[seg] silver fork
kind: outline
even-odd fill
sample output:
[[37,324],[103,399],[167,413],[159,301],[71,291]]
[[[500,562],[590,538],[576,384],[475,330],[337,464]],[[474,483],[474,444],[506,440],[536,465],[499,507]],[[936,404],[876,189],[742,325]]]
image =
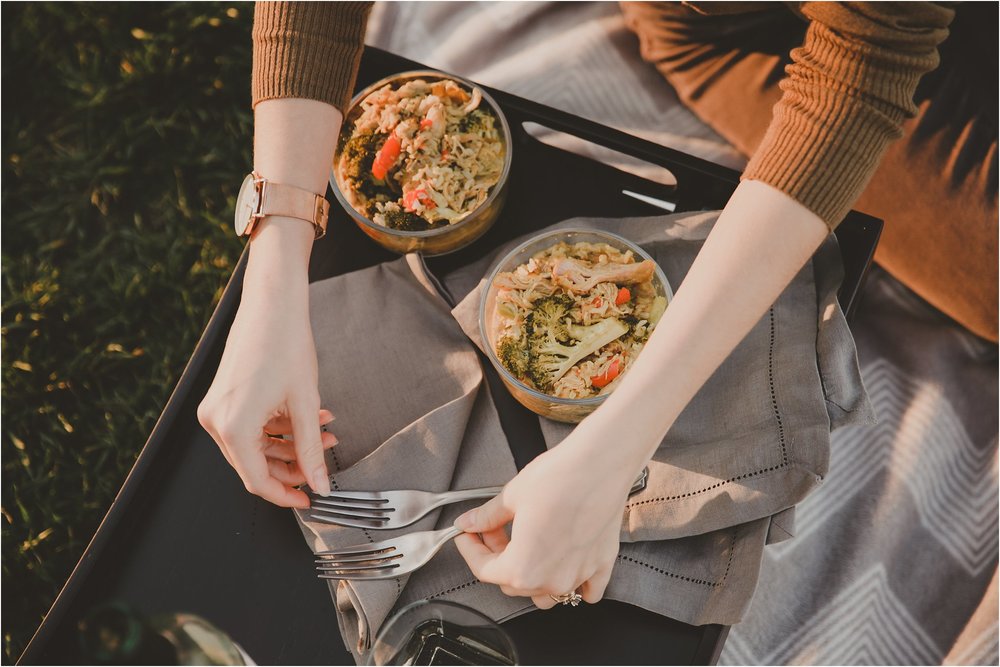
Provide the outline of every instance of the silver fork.
[[416,490],[405,490],[374,492],[358,491],[334,491],[326,496],[312,496],[309,519],[349,527],[371,529],[392,529],[404,527],[415,522],[433,510],[443,505],[474,499],[492,498],[503,490],[501,486],[436,493]]
[[318,576],[323,579],[366,580],[376,580],[391,579],[405,575],[423,566],[436,554],[445,543],[462,533],[461,529],[454,526],[434,531],[420,531],[383,541],[330,551],[317,552],[315,561]]
[[[418,531],[387,540],[328,551],[317,552],[315,561],[318,577],[325,579],[364,580],[380,580],[397,578],[418,569],[428,562],[447,542],[463,532],[460,528],[452,526],[434,531]],[[645,487],[648,476],[648,469],[644,469],[633,485],[630,496]]]
[[[502,492],[502,486],[436,493],[414,490],[403,490],[376,492],[356,491],[335,491],[327,496],[312,495],[309,518],[316,521],[348,527],[368,529],[395,529],[411,525],[434,509],[443,505],[474,499],[491,498]],[[644,468],[630,490],[630,496],[645,488],[649,468]]]

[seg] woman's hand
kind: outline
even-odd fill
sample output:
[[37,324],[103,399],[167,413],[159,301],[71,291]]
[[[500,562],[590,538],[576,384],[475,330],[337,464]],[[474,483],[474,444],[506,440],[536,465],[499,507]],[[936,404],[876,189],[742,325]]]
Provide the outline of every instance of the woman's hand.
[[[303,263],[289,260],[309,251],[313,230],[302,220],[273,218],[268,221],[253,239],[241,304],[230,333],[216,377],[198,410],[198,417],[242,479],[248,491],[281,506],[306,508],[310,505],[307,495],[294,487],[306,482],[321,495],[330,491],[323,451],[337,442],[331,433],[321,433],[320,426],[333,420],[331,412],[320,410],[316,356],[309,318],[307,277]],[[293,435],[292,443],[272,436]]]
[[[308,221],[269,215],[260,222],[253,235],[240,307],[232,327],[217,375],[198,411],[199,419],[251,492],[279,505],[305,508],[310,505],[307,495],[294,487],[305,482],[320,494],[329,493],[330,485],[322,451],[337,442],[333,434],[321,433],[320,426],[334,419],[331,413],[320,410],[316,353],[309,318],[307,269],[315,231]],[[255,108],[254,169],[267,180],[323,194],[343,115],[330,104],[308,99],[282,98],[259,102]],[[269,436],[292,433],[294,444]]]
[[[550,597],[578,591],[586,602],[595,603],[603,597],[619,550],[619,536],[625,503],[636,472],[620,462],[610,467],[599,461],[581,459],[573,441],[585,437],[585,432],[579,428],[557,447],[537,457],[506,485],[501,494],[483,505],[462,515],[454,524],[467,532],[456,539],[456,545],[475,576],[483,582],[498,584],[506,595],[531,597],[537,608],[548,609],[557,603]],[[512,528],[509,540],[504,526],[512,522]]]

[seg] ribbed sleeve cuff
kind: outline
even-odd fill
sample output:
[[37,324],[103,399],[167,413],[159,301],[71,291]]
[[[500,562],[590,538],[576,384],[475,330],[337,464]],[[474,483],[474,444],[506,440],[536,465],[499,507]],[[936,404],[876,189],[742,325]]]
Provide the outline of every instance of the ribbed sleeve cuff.
[[329,103],[344,112],[349,102],[361,57],[367,20],[372,4],[368,2],[258,2],[255,6],[253,36],[252,106],[264,100],[280,98],[307,98]]
[[788,194],[822,218],[832,230],[841,222],[869,182],[889,144],[902,135],[901,123],[917,111],[911,99],[921,75],[938,64],[936,51],[917,55],[873,47],[848,38],[814,21],[809,27],[803,47],[793,50],[786,77],[780,85],[784,95],[775,107],[773,120],[743,174],[742,179],[764,182]]
[[817,118],[787,93],[775,109],[775,116],[764,138],[745,169],[740,180],[754,180],[764,182],[789,195],[821,218],[832,231],[841,222],[867,185],[891,141],[900,136],[898,126],[887,122],[870,110],[849,107],[837,109],[831,117]]

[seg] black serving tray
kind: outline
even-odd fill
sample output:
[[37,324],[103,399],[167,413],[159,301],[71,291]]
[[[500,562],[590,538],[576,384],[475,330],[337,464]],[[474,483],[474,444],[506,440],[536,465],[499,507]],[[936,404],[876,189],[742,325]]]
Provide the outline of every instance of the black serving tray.
[[[186,368],[134,466],[93,539],[18,663],[23,664],[63,664],[79,662],[75,624],[93,606],[109,599],[122,600],[145,612],[187,611],[206,617],[232,635],[259,664],[353,664],[342,643],[327,586],[313,575],[311,555],[291,513],[248,494],[196,417],[196,409],[214,376],[239,301],[246,260],[244,253]],[[621,194],[624,188],[676,203],[678,211],[721,209],[739,181],[737,172],[512,95],[490,89],[512,126],[515,160],[506,207],[496,225],[470,248],[427,261],[437,276],[477,259],[513,237],[573,216],[618,217],[663,214],[662,210]],[[567,664],[588,664],[601,659],[581,638],[599,637],[611,618],[634,613],[634,636],[608,637],[608,642],[631,647],[618,662],[633,664],[710,664],[717,660],[727,628],[720,626],[691,626],[606,600],[583,614],[583,609],[556,609],[543,623],[538,611],[506,624],[522,649],[522,661],[537,664],[560,659]],[[372,242],[334,204],[327,236],[314,246],[309,279],[316,281],[395,258]],[[668,168],[677,178],[677,187],[658,184],[542,143],[530,136],[521,125],[530,121]],[[853,211],[837,229],[845,267],[845,280],[839,296],[848,318],[853,313],[883,225],[880,221]],[[519,468],[543,449],[537,420],[510,397],[486,363],[495,401]],[[366,48],[358,76],[357,89],[387,75],[424,66],[374,48]],[[659,634],[663,645],[642,645],[642,632]],[[553,641],[571,630],[574,641]],[[559,653],[547,653],[546,645],[560,645]]]

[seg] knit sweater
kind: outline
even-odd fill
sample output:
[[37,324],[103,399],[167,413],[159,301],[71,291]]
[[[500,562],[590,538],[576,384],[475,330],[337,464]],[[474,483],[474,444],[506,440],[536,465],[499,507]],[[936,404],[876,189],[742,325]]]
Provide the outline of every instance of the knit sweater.
[[[888,145],[902,135],[901,124],[917,112],[913,99],[920,78],[938,65],[938,46],[947,36],[954,11],[934,3],[803,2],[782,4],[808,22],[803,44],[791,51],[791,61],[779,86],[783,93],[765,137],[750,160],[741,178],[765,182],[794,198],[825,221],[831,230],[840,222],[867,185]],[[356,76],[370,3],[285,3],[257,2],[254,20],[252,102],[293,96],[324,101],[345,111]],[[654,29],[675,38],[670,67],[697,67],[704,61],[698,44],[686,39],[675,3],[640,3],[649,6],[631,15],[658,22]],[[687,3],[683,11],[694,21],[700,15],[771,10],[779,3]],[[653,59],[647,44],[639,43],[647,59]]]

